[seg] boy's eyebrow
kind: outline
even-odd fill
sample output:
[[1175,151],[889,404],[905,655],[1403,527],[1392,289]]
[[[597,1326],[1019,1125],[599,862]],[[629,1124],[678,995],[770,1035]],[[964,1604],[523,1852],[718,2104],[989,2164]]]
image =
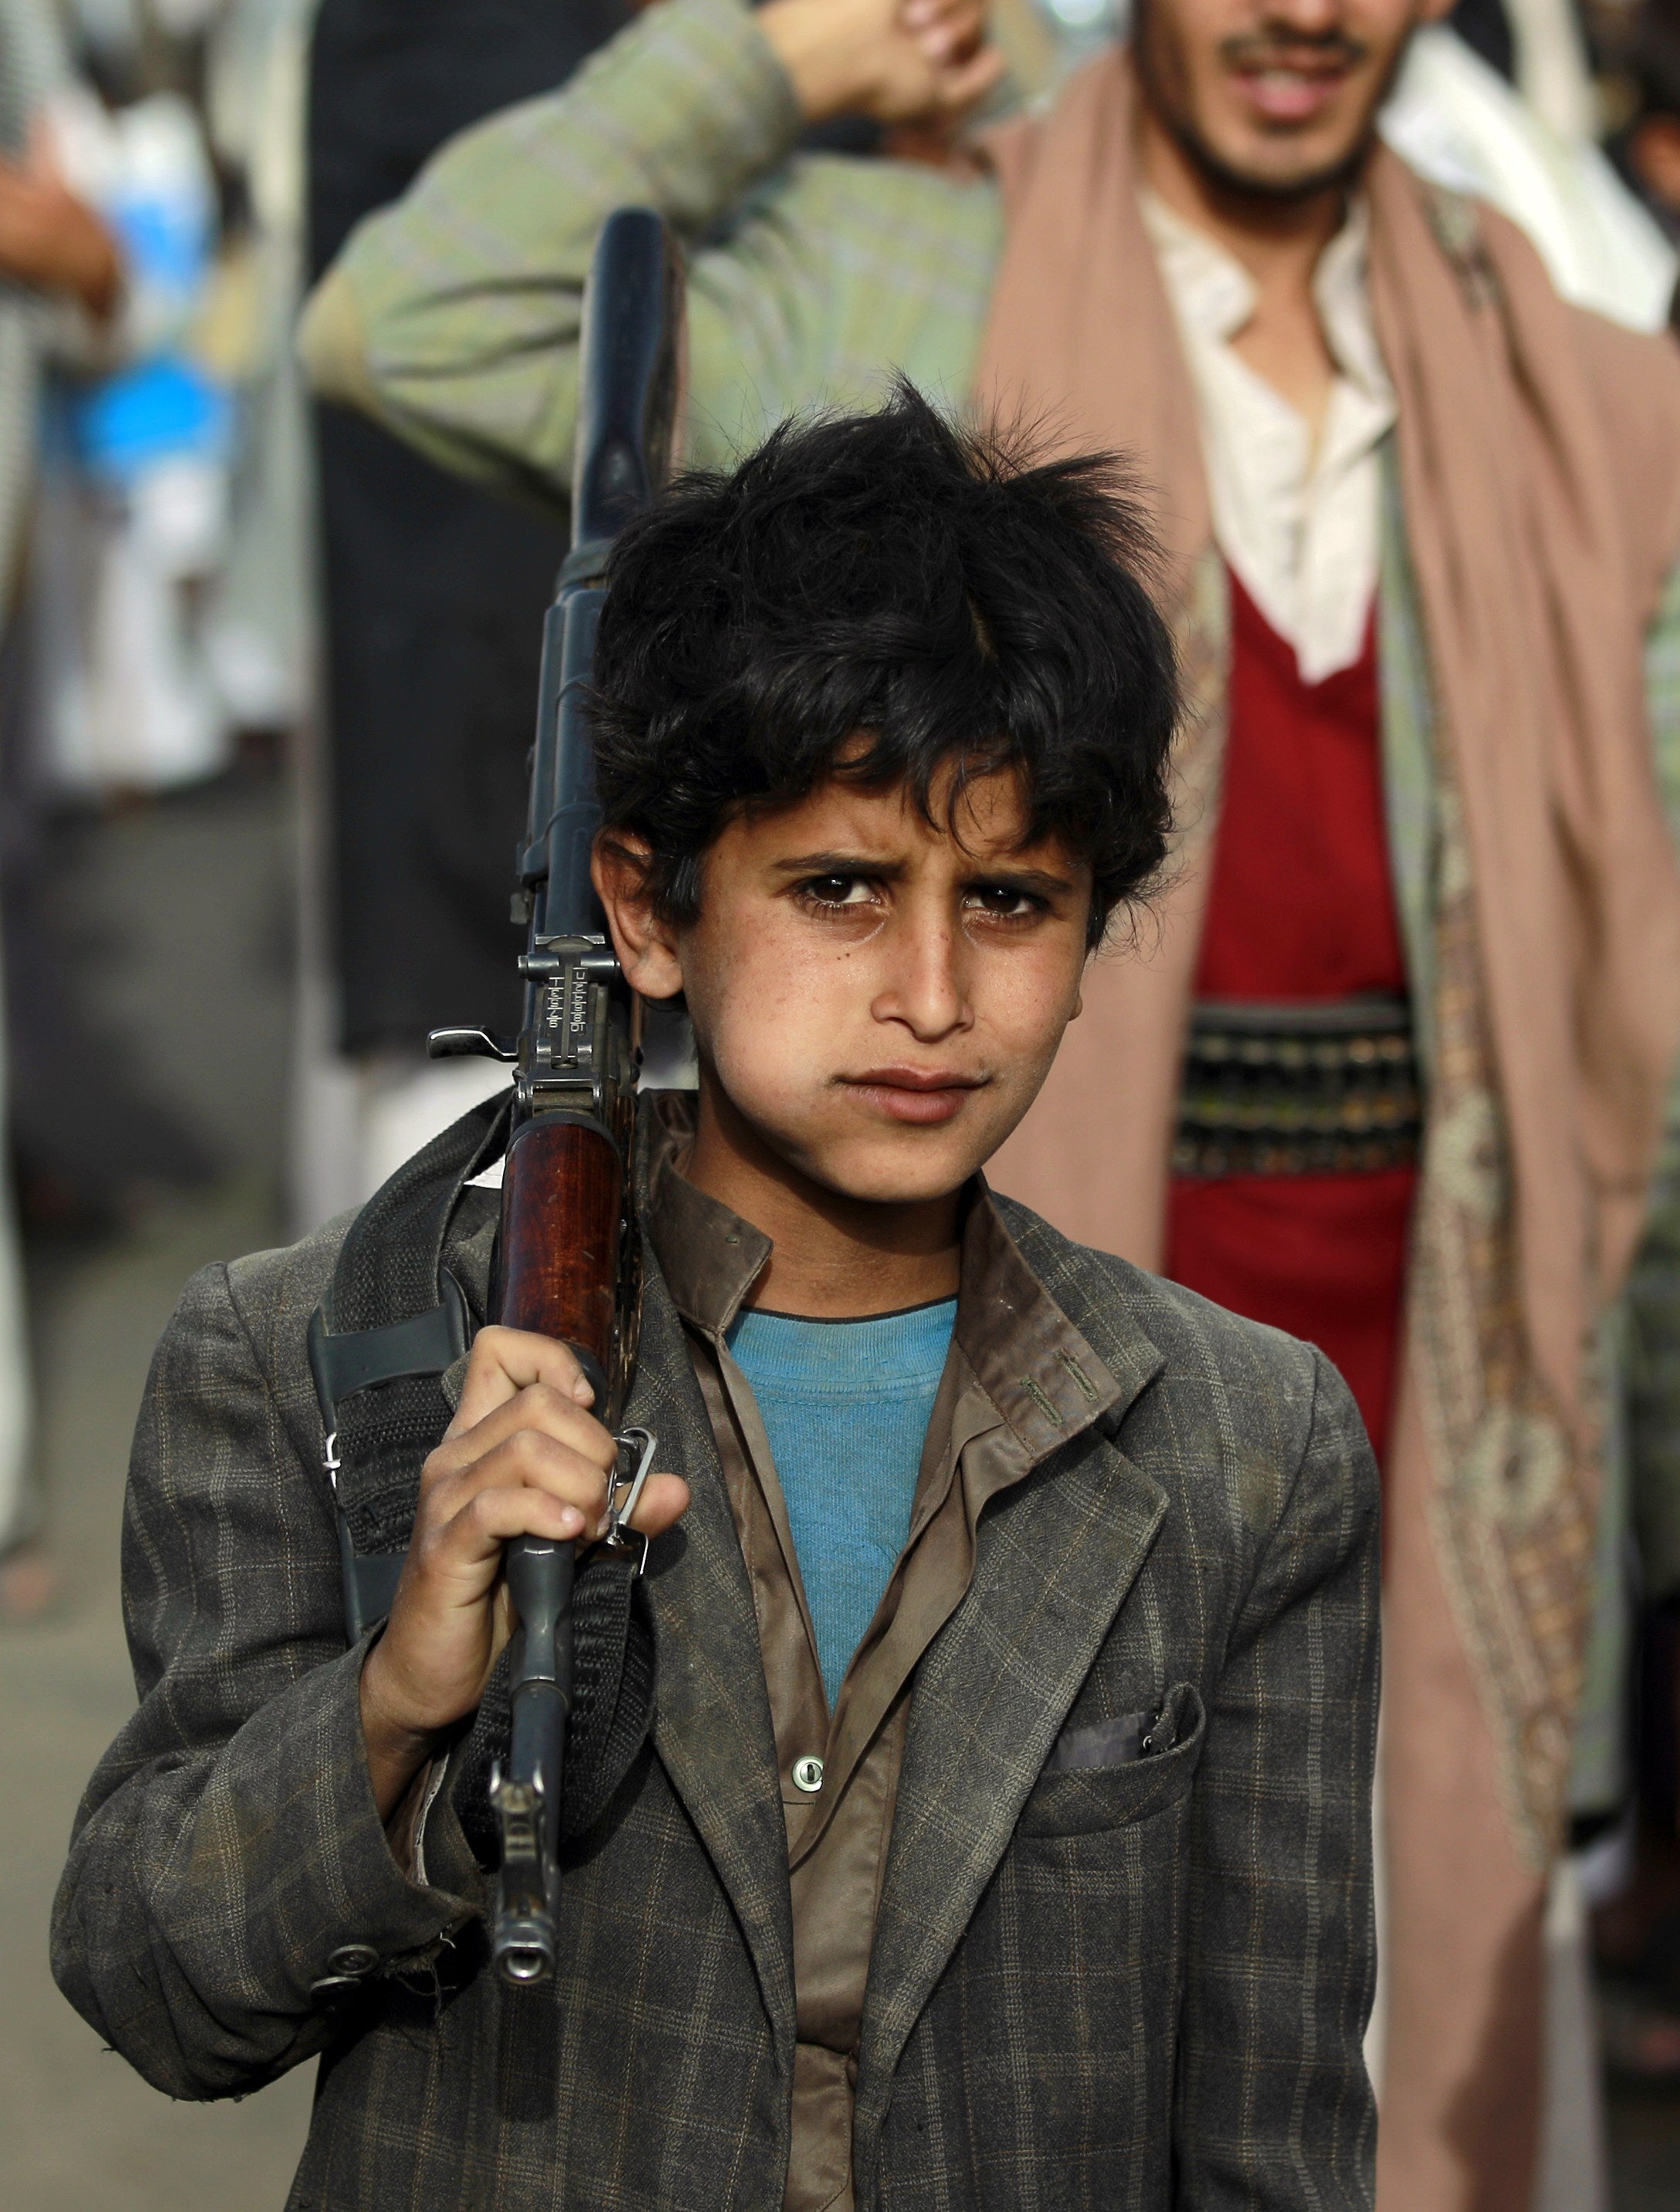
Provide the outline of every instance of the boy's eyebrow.
[[[902,860],[833,850],[784,858],[773,864],[776,872],[790,877],[805,876],[867,874],[892,881],[903,876],[906,865]],[[995,863],[975,858],[971,879],[1052,896],[1073,892],[1077,887],[1074,878],[1042,868],[1013,866],[1006,860]]]
[[878,854],[873,855],[829,850],[785,858],[774,863],[776,872],[790,875],[831,875],[867,874],[892,878],[904,873],[904,862]]

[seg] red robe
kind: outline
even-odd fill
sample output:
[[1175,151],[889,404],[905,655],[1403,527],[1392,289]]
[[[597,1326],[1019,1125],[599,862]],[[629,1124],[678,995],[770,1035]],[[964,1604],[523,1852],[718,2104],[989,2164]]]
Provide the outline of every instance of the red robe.
[[[1302,682],[1293,647],[1278,637],[1233,575],[1233,652],[1228,747],[1212,883],[1195,985],[1197,999],[1325,1001],[1379,992],[1403,995],[1408,988],[1390,863],[1382,775],[1374,612],[1359,662],[1312,686]],[[1169,1193],[1166,1273],[1229,1308],[1316,1343],[1347,1377],[1379,1455],[1387,1445],[1395,1392],[1409,1225],[1417,1171],[1403,1167],[1363,1173],[1175,1178]]]

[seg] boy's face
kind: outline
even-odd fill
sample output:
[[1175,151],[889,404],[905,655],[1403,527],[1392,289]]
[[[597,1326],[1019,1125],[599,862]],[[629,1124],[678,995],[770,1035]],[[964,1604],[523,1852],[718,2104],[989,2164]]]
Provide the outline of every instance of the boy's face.
[[705,856],[700,919],[677,931],[654,921],[608,861],[597,863],[620,955],[636,988],[652,998],[685,992],[713,1108],[739,1123],[742,1136],[817,1185],[850,1199],[892,1204],[925,1200],[954,1192],[1005,1141],[1038,1093],[1078,1002],[1091,892],[1090,870],[1055,840],[1020,846],[1025,816],[1013,775],[977,779],[957,806],[956,835],[941,827],[943,793],[936,788],[931,825],[902,786],[875,793],[834,781],[794,807],[731,822]]

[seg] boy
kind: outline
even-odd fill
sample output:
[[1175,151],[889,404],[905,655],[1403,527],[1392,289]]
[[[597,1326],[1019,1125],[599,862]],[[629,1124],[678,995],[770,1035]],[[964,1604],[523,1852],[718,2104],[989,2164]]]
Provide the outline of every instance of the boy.
[[[782,431],[733,475],[679,485],[615,550],[597,657],[598,884],[628,977],[649,999],[685,998],[699,1048],[698,1096],[645,1099],[638,1165],[648,1273],[632,1419],[658,1431],[663,1471],[643,1502],[657,1687],[650,1741],[565,1863],[558,1974],[540,1993],[503,1991],[484,1962],[485,1882],[462,1824],[461,1744],[507,1632],[501,1547],[523,1532],[587,1542],[600,1528],[612,1446],[562,1347],[493,1327],[476,1337],[448,1431],[421,1469],[409,1563],[384,1632],[338,1653],[337,1558],[303,1340],[344,1228],[198,1278],[161,1347],[137,1448],[126,1558],[141,1706],[93,1783],[58,1905],[56,1970],[72,2001],[149,2079],[176,2095],[237,2094],[319,2051],[322,2082],[293,2207],[1071,2207],[1367,2205],[1374,2124],[1360,2047],[1373,1977],[1369,1854],[1377,1516],[1373,1461],[1347,1390],[1318,1353],[1068,1241],[985,1188],[979,1170],[1028,1108],[1077,1005],[1086,958],[1162,860],[1174,689],[1166,639],[1138,578],[1147,550],[1103,463],[1032,468],[956,433],[906,391],[881,415]],[[482,1316],[492,1215],[467,1193],[447,1259]]]

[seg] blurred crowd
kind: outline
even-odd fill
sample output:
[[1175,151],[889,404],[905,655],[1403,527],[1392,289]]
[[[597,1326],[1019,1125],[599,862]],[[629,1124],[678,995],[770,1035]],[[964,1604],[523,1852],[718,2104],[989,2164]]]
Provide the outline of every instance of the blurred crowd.
[[29,1406],[9,1208],[50,1227],[116,1227],[144,1190],[192,1182],[209,1170],[200,1147],[127,1075],[65,985],[66,946],[51,896],[55,833],[76,816],[204,787],[253,746],[278,760],[307,722],[313,683],[306,422],[289,337],[299,291],[302,88],[307,10],[283,0],[168,0],[166,5],[9,0],[0,16],[0,586],[4,593],[0,891],[6,1001],[4,1083],[16,1176],[6,1196],[4,1407],[0,1441],[0,1576],[13,1606],[39,1602],[48,1585],[34,1540],[42,1508],[31,1480]]
[[[356,410],[310,398],[293,341],[301,302],[368,215],[399,199],[435,150],[472,124],[560,83],[631,19],[627,0],[0,0],[0,936],[4,958],[3,1083],[15,1176],[0,1185],[0,1613],[23,1617],[52,1599],[52,1505],[32,1481],[29,1363],[19,1234],[117,1230],[148,1188],[200,1177],[208,1164],[107,1054],[92,1014],[58,984],[66,955],[46,889],[56,824],[87,811],[153,805],[233,774],[276,777],[301,823],[289,1212],[300,1232],[363,1196],[501,1077],[478,1063],[428,1063],[425,1031],[449,1020],[515,1026],[518,933],[507,919],[510,856],[521,819],[541,619],[566,543],[563,516],[460,474]],[[1528,233],[1562,297],[1647,333],[1671,320],[1680,274],[1680,0],[1464,0],[1414,40],[1383,115],[1387,141],[1426,176],[1493,203]],[[1680,1847],[1677,1843],[1675,1593],[1647,1589],[1627,1531],[1598,1559],[1616,1626],[1595,1653],[1601,1726],[1577,1763],[1565,1932],[1593,1916],[1603,2044],[1623,2074],[1680,2087]],[[1044,94],[1125,27],[1125,0],[995,0],[992,30],[1009,69],[993,109]],[[847,121],[813,135],[867,157],[882,141],[879,126]]]

